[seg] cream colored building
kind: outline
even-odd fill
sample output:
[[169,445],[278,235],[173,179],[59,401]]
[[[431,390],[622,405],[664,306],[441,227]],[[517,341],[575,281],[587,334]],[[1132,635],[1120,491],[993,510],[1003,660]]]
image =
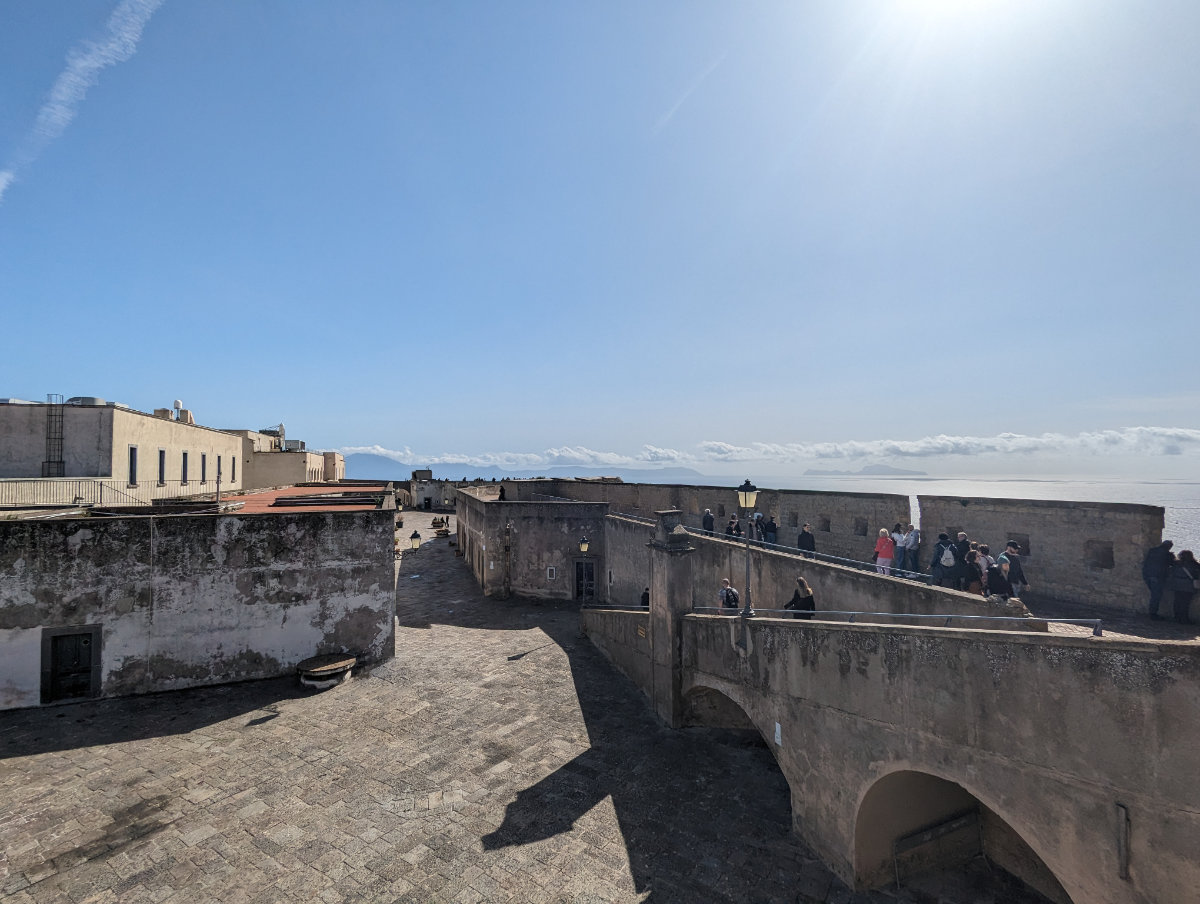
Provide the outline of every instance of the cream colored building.
[[0,402],[0,506],[31,505],[137,505],[161,499],[217,494],[244,490],[345,479],[344,457],[335,452],[309,452],[300,441],[286,441],[282,435],[250,430],[228,431],[195,424],[192,412],[179,405],[146,413],[93,397],[79,397],[64,404],[32,403],[9,400]]

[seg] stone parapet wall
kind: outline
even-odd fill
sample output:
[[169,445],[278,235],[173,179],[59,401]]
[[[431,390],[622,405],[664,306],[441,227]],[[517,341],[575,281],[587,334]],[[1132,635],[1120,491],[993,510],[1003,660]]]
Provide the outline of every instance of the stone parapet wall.
[[648,695],[651,682],[650,646],[649,637],[649,613],[585,608],[580,613],[581,628],[591,641],[615,667]]
[[[817,551],[860,561],[871,561],[879,528],[891,529],[897,521],[907,523],[910,519],[910,501],[907,495],[764,489],[759,493],[756,509],[767,517],[774,515],[779,525],[778,544],[795,546],[801,525],[812,523]],[[731,487],[615,483],[581,480],[522,480],[504,482],[509,498],[534,499],[540,496],[554,496],[585,501],[608,502],[612,514],[626,513],[642,517],[653,517],[656,511],[679,510],[684,525],[700,528],[704,509],[711,509],[716,520],[716,531],[721,532],[730,515],[737,513],[737,492]]]
[[374,512],[175,516],[0,522],[0,709],[41,703],[44,631],[75,626],[99,628],[99,695],[105,697],[288,674],[299,661],[317,654],[350,652],[368,661],[392,656],[394,606],[393,511]]
[[1147,594],[1141,578],[1141,564],[1146,551],[1161,542],[1165,510],[1156,506],[1111,503],[919,496],[923,532],[921,562],[927,566],[939,532],[947,532],[953,538],[960,529],[972,539],[988,544],[994,557],[1000,554],[1009,538],[1020,541],[1028,551],[1020,560],[1033,597],[1052,598],[1120,612],[1146,611]]

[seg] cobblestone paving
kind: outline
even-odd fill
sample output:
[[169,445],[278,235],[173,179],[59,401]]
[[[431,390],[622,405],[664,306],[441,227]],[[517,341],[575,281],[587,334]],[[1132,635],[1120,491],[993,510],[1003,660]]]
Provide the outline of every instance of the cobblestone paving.
[[[335,689],[314,695],[279,680],[0,714],[0,894],[10,902],[280,902],[284,901],[519,902],[818,902],[941,901],[950,904],[994,904],[1024,900],[978,871],[943,878],[921,890],[851,895],[791,834],[787,788],[767,748],[712,731],[669,732],[654,721],[640,694],[579,635],[577,614],[568,605],[486,601],[445,539],[408,554],[399,570],[397,658]],[[408,514],[405,526],[428,536],[428,516]]]

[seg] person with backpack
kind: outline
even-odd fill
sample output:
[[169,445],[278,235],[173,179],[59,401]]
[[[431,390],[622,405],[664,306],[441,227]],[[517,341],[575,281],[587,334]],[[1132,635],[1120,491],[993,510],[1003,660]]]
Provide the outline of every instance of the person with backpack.
[[939,586],[947,586],[946,582],[951,582],[948,586],[952,586],[958,575],[958,560],[956,550],[947,533],[939,533],[938,541],[933,550],[930,571],[932,585]]
[[740,604],[740,596],[737,590],[731,586],[730,579],[722,579],[722,587],[718,594],[721,608],[728,611],[722,612],[722,614],[737,614]]

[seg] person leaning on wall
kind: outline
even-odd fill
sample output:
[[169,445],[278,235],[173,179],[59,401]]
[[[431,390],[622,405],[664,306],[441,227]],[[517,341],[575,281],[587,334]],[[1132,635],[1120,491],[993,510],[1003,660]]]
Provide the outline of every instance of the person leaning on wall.
[[815,598],[811,587],[803,577],[796,577],[796,588],[791,599],[784,605],[784,609],[792,612],[792,619],[811,619],[815,608]]

